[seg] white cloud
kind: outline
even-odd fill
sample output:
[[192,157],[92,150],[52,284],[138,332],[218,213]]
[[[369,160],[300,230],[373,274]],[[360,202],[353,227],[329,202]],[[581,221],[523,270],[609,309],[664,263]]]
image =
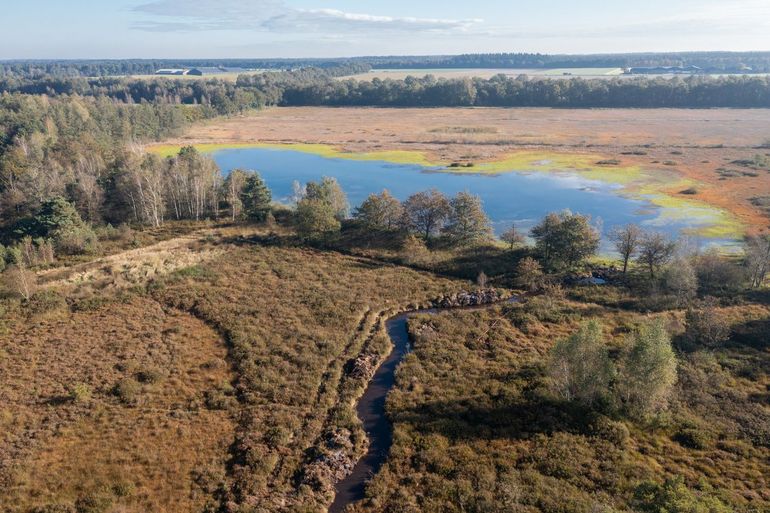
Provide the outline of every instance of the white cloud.
[[466,31],[483,22],[478,19],[454,20],[448,19],[381,16],[359,13],[354,13],[333,9],[294,9],[279,0],[154,0],[136,7],[134,11],[142,15],[152,15],[151,19],[145,18],[135,23],[133,28],[148,31],[250,30],[289,33],[319,33],[341,31],[352,32],[373,31],[392,32],[396,31],[445,32]]

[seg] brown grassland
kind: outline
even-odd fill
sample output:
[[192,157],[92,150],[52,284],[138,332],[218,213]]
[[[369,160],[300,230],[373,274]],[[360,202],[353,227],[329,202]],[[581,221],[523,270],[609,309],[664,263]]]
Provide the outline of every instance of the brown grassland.
[[61,301],[41,302],[38,312],[6,310],[0,340],[0,375],[4,381],[0,398],[0,503],[4,512],[25,512],[32,506],[93,501],[116,501],[126,512],[199,510],[206,502],[205,494],[193,484],[198,472],[223,472],[228,446],[232,441],[235,424],[227,412],[206,410],[202,400],[204,392],[232,380],[225,342],[214,330],[187,313],[165,309],[153,300],[129,294],[103,302],[83,303],[71,310]]
[[[355,231],[347,230],[332,250],[303,246],[288,229],[203,226],[198,231],[144,248],[113,254],[111,271],[99,260],[92,267],[101,273],[84,272],[83,263],[63,270],[27,303],[5,298],[0,337],[0,484],[0,504],[10,513],[185,512],[322,512],[331,501],[341,467],[362,454],[367,442],[353,406],[369,379],[357,362],[379,360],[390,348],[382,326],[388,316],[466,287],[482,265],[495,285],[509,284],[519,253],[492,248],[466,255],[437,251],[434,258],[416,263],[441,275],[401,266],[391,240],[361,248]],[[647,423],[585,409],[556,399],[548,390],[545,363],[549,349],[586,319],[601,319],[614,358],[624,350],[626,334],[650,315],[664,316],[677,342],[683,330],[683,311],[666,309],[656,314],[640,314],[640,302],[623,287],[568,288],[568,296],[533,297],[521,304],[419,317],[409,323],[415,348],[400,368],[387,407],[395,426],[395,443],[386,465],[368,487],[366,500],[350,509],[363,512],[630,512],[638,484],[681,476],[688,488],[739,513],[763,512],[770,508],[770,360],[767,337],[770,309],[767,298],[735,298],[721,309],[734,328],[731,342],[715,350],[680,350],[678,384],[668,413]],[[162,264],[178,255],[182,266]]]
[[697,198],[732,212],[746,225],[756,230],[767,227],[767,211],[760,198],[766,198],[770,189],[770,172],[735,163],[770,154],[766,147],[770,136],[770,110],[713,109],[709,110],[665,109],[603,109],[587,110],[524,108],[514,109],[472,108],[401,109],[297,107],[269,109],[249,116],[214,121],[196,126],[169,144],[288,143],[321,143],[356,152],[407,150],[423,152],[432,160],[447,163],[468,161],[478,163],[500,160],[518,151],[535,150],[567,154],[586,153],[614,160],[621,166],[639,165],[649,170],[676,171],[705,185]]
[[[629,511],[638,483],[682,476],[687,485],[723,502],[731,511],[760,512],[770,509],[770,415],[767,409],[768,366],[767,344],[763,332],[770,309],[760,306],[724,309],[744,337],[719,351],[687,353],[680,359],[679,380],[669,413],[649,424],[608,417],[556,400],[548,389],[543,366],[553,342],[575,331],[581,319],[600,319],[610,340],[611,352],[617,354],[624,346],[624,335],[647,316],[585,302],[558,300],[547,306],[538,299],[534,303],[467,312],[452,312],[412,318],[409,325],[415,348],[398,369],[396,386],[388,398],[387,409],[395,425],[395,440],[388,462],[367,489],[367,499],[352,510],[358,512],[582,512]],[[661,313],[675,333],[681,330],[681,315],[676,312]],[[751,320],[766,319],[758,327]],[[689,438],[696,430],[700,438]]]
[[[347,459],[362,453],[366,442],[352,407],[367,378],[349,375],[349,363],[361,354],[381,357],[389,347],[381,325],[388,314],[424,303],[467,284],[400,267],[327,252],[275,245],[270,238],[233,236],[241,230],[203,231],[196,244],[192,235],[119,254],[102,261],[55,270],[58,279],[48,282],[28,304],[6,299],[0,341],[0,374],[4,379],[0,398],[0,501],[3,511],[26,512],[35,506],[49,511],[124,511],[209,512],[227,504],[263,507],[267,512],[305,506],[315,511],[330,502],[334,477],[324,463],[330,438],[338,439]],[[179,257],[182,266],[161,264]],[[190,253],[206,256],[191,260]]]

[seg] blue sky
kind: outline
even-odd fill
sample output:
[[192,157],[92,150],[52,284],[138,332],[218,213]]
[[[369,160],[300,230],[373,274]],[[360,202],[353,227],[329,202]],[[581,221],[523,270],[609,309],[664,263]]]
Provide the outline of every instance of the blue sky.
[[120,0],[7,0],[0,11],[0,59],[47,58],[320,57],[407,54],[446,54],[480,52],[586,53],[705,50],[770,50],[770,0],[537,0],[479,0],[458,2],[443,0]]

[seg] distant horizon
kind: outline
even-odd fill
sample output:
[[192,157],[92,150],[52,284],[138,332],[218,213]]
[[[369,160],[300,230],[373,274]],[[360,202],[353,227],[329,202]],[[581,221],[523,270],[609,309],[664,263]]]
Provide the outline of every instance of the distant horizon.
[[350,58],[356,56],[417,56],[515,52],[560,55],[703,52],[716,46],[730,52],[770,51],[770,2],[762,0],[650,0],[644,2],[608,3],[604,0],[588,0],[578,3],[567,0],[544,0],[536,4],[519,0],[504,3],[494,0],[478,0],[472,3],[395,0],[370,0],[364,4],[355,0],[111,0],[97,3],[90,0],[27,0],[3,6],[4,29],[0,34],[0,60],[95,60],[269,58],[294,59],[327,58]]
[[610,52],[569,53],[513,51],[488,51],[457,53],[411,53],[335,55],[323,57],[301,56],[271,57],[253,56],[246,56],[173,57],[66,57],[0,58],[0,62],[49,62],[58,61],[62,62],[75,61],[188,61],[229,60],[242,61],[246,60],[275,61],[295,60],[300,61],[318,61],[325,60],[332,61],[346,59],[371,59],[386,58],[455,57],[465,55],[531,55],[577,57],[608,56],[661,55],[714,54],[770,54],[770,49],[766,50],[682,50],[660,51]]

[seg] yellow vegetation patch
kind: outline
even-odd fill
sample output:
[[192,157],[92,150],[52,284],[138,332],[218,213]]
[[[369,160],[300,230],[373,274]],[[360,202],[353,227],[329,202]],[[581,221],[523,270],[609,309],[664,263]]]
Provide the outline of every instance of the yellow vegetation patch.
[[[217,151],[233,149],[250,149],[255,148],[297,151],[316,155],[326,158],[332,158],[361,161],[382,161],[396,164],[415,165],[430,167],[437,167],[443,165],[430,161],[423,152],[397,150],[389,151],[363,152],[359,153],[342,151],[330,145],[301,143],[282,144],[274,143],[234,143],[216,144],[193,144],[197,150],[203,153],[212,153]],[[177,145],[153,145],[147,150],[162,157],[170,157],[176,155],[183,146]]]

